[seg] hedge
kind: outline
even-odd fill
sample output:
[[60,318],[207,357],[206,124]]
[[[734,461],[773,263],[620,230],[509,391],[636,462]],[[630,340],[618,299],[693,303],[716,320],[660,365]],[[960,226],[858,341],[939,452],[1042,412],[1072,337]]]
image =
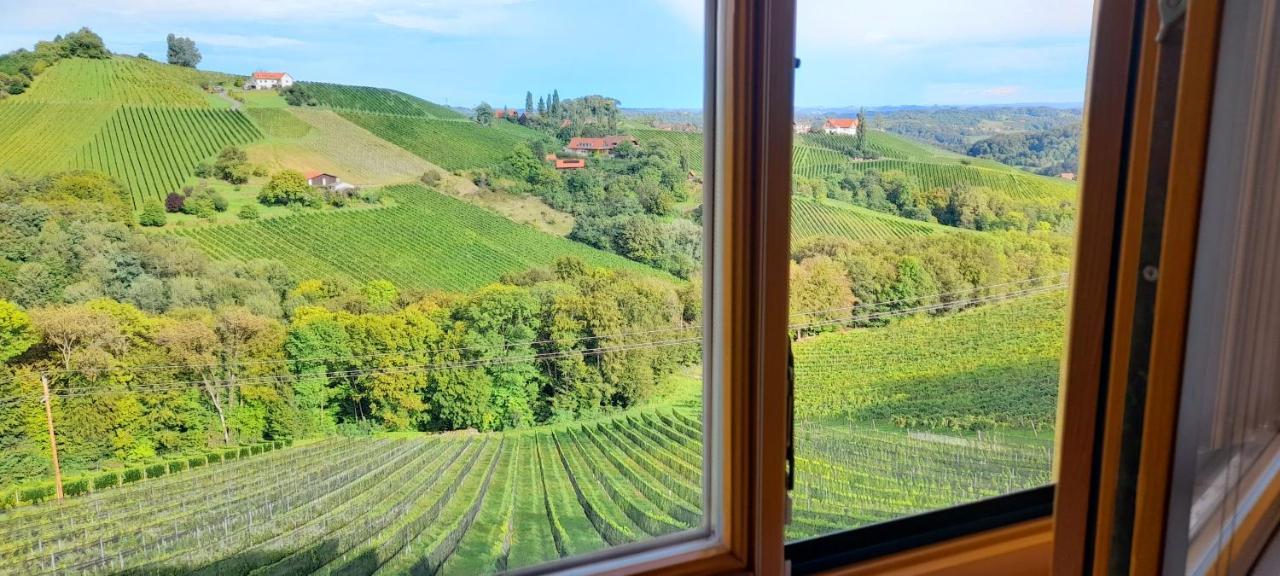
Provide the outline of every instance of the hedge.
[[257,455],[262,453],[262,447],[256,444],[249,447],[251,455]]
[[96,477],[93,483],[93,488],[95,491],[118,486],[120,483],[120,476],[115,472],[107,472]]
[[252,453],[249,447],[243,447],[239,449],[239,456],[242,458],[250,456]]
[[65,497],[74,497],[83,495],[89,493],[90,489],[89,479],[85,478],[79,479],[64,483],[63,490]]
[[189,468],[195,468],[204,466],[207,463],[205,457],[201,456],[202,457],[193,457],[188,460],[188,464]]
[[280,449],[284,447],[285,446],[285,442],[280,440],[273,441],[273,445],[275,449]]
[[121,484],[126,484],[136,482],[142,480],[144,475],[143,470],[139,468],[131,468],[124,471]]
[[163,463],[151,465],[146,467],[146,475],[149,479],[161,477],[165,475],[167,471],[167,466]]
[[215,452],[211,452],[206,454],[206,458],[207,462],[211,464],[218,463],[222,462],[223,458],[221,453]]
[[22,489],[20,495],[22,501],[30,503],[39,503],[44,501],[53,496],[56,491],[53,484],[49,483]]
[[238,458],[239,452],[238,450],[229,450],[223,453],[223,460],[233,460]]
[[187,469],[187,465],[186,461],[182,460],[169,461],[167,465],[169,474],[180,472]]

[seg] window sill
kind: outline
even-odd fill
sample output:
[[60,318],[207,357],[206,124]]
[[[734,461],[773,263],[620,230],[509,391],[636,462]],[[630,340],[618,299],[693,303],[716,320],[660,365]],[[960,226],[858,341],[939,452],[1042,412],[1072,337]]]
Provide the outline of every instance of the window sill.
[[944,575],[951,576],[1003,574],[1012,576],[1049,574],[1051,570],[1053,535],[1051,518],[1042,518],[955,539],[848,567],[825,572],[825,576],[867,576]]

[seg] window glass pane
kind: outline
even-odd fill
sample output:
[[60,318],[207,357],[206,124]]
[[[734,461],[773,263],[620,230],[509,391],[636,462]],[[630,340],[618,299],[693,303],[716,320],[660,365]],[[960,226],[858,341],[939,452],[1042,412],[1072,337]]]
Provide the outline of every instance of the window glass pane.
[[1280,235],[1275,232],[1280,210],[1277,193],[1280,183],[1274,160],[1280,152],[1279,117],[1274,105],[1280,80],[1280,48],[1271,33],[1280,23],[1275,13],[1253,3],[1232,1],[1225,5],[1205,179],[1183,385],[1176,469],[1171,496],[1167,562],[1171,574],[1184,562],[1186,574],[1220,573],[1226,564],[1214,564],[1222,558],[1235,563],[1240,550],[1230,544],[1244,517],[1260,504],[1259,494],[1275,479],[1280,458],[1280,369],[1275,354],[1280,335],[1280,304],[1275,297],[1280,280]]
[[6,0],[0,24],[0,519],[0,574],[107,573],[290,574],[481,574],[521,568],[704,529],[702,355],[704,2],[314,0],[274,2],[109,0],[92,4]]
[[796,479],[788,540],[801,539],[1051,484],[1056,411],[1077,203],[1080,135],[1092,6],[1089,0],[879,3],[799,0],[798,44],[792,202],[791,333],[795,361]]

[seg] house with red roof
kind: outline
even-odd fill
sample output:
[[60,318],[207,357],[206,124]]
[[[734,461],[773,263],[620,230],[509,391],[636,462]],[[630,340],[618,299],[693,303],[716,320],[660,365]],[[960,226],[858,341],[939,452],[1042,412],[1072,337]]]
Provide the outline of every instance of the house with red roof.
[[494,119],[501,119],[518,120],[521,113],[517,110],[503,107],[505,108],[494,110]]
[[335,187],[342,183],[337,176],[323,172],[315,171],[304,174],[308,185],[314,187]]
[[555,168],[558,170],[575,170],[585,168],[586,164],[586,159],[582,158],[562,159],[555,159]]
[[847,118],[827,118],[822,127],[822,130],[827,133],[853,135],[857,135],[859,128],[859,124],[857,119]]
[[293,77],[285,72],[254,71],[249,81],[245,86],[246,89],[278,89],[291,87],[294,83]]
[[618,145],[624,142],[629,142],[638,146],[638,140],[632,136],[622,135],[612,135],[603,137],[576,137],[571,139],[565,148],[567,152],[580,155],[603,154],[612,156]]

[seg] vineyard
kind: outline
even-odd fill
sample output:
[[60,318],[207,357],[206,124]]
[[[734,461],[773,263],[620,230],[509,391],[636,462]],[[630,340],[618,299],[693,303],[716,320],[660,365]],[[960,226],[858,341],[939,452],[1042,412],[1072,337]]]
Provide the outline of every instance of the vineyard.
[[67,169],[76,165],[77,154],[94,136],[114,113],[113,107],[99,105],[53,104],[36,103],[13,98],[0,103],[0,172],[9,171],[22,175],[35,176]]
[[398,202],[394,207],[350,212],[307,213],[249,223],[178,230],[174,233],[190,238],[216,259],[243,260],[270,258],[285,262],[297,276],[305,278],[344,277],[363,282],[379,279],[387,279],[402,287],[459,291],[476,289],[498,280],[502,274],[552,264],[558,256],[575,255],[593,266],[636,270],[655,275],[660,273],[615,255],[522,226],[486,210],[415,185],[390,187],[386,190]]
[[342,116],[378,136],[426,160],[449,170],[490,167],[509,157],[518,144],[531,141],[539,137],[538,133],[510,122],[496,122],[488,128],[469,121],[441,120],[421,117],[342,111]]
[[686,159],[688,164],[688,169],[701,174],[704,169],[705,144],[703,134],[699,132],[684,132],[642,128],[631,129],[632,134],[643,143],[647,141],[658,141],[665,142],[678,154]]
[[306,94],[320,104],[334,109],[398,115],[420,116],[450,120],[460,120],[466,118],[457,112],[446,107],[394,90],[378,88],[311,82],[300,82],[300,86],[305,90]]
[[135,106],[151,106],[209,108],[209,101],[198,87],[202,80],[225,81],[234,78],[226,75],[210,73],[123,56],[116,56],[108,60],[66,59],[40,75],[20,100],[38,102],[70,104],[125,104]]
[[[795,346],[798,419],[843,418],[913,427],[969,430],[1008,427],[1031,429],[1053,425],[1059,379],[1059,361],[1064,345],[1067,291],[1060,286],[1028,289],[1026,298],[991,304],[940,318],[911,318],[894,322],[888,328],[872,328],[822,334],[801,340]],[[989,297],[987,293],[972,293],[964,297]]]
[[415,180],[434,166],[419,157],[372,134],[329,109],[301,108],[283,109],[248,107],[247,112],[268,136],[246,148],[251,162],[265,166],[272,172],[287,168],[302,171],[317,171],[339,174],[348,181],[363,186],[390,184]]
[[[505,433],[331,439],[100,492],[58,504],[34,505],[0,514],[0,574],[393,574],[480,574],[518,568],[696,527],[702,520],[702,424],[697,411],[659,408],[635,410],[601,420]],[[801,538],[1048,483],[1051,455],[1046,445],[994,435],[976,438],[875,429],[860,425],[803,423],[798,427],[796,511],[787,537]]]
[[127,185],[132,192],[135,208],[148,199],[162,200],[167,193],[178,191],[200,161],[215,155],[225,146],[245,144],[261,137],[260,133],[244,114],[235,111],[200,109],[120,107],[107,121],[88,143],[81,148],[74,162],[75,167],[95,169],[111,174]]
[[793,196],[791,233],[793,242],[816,236],[836,236],[859,240],[874,238],[900,237],[941,232],[954,232],[952,228],[903,218],[844,203],[815,200],[805,197]]

